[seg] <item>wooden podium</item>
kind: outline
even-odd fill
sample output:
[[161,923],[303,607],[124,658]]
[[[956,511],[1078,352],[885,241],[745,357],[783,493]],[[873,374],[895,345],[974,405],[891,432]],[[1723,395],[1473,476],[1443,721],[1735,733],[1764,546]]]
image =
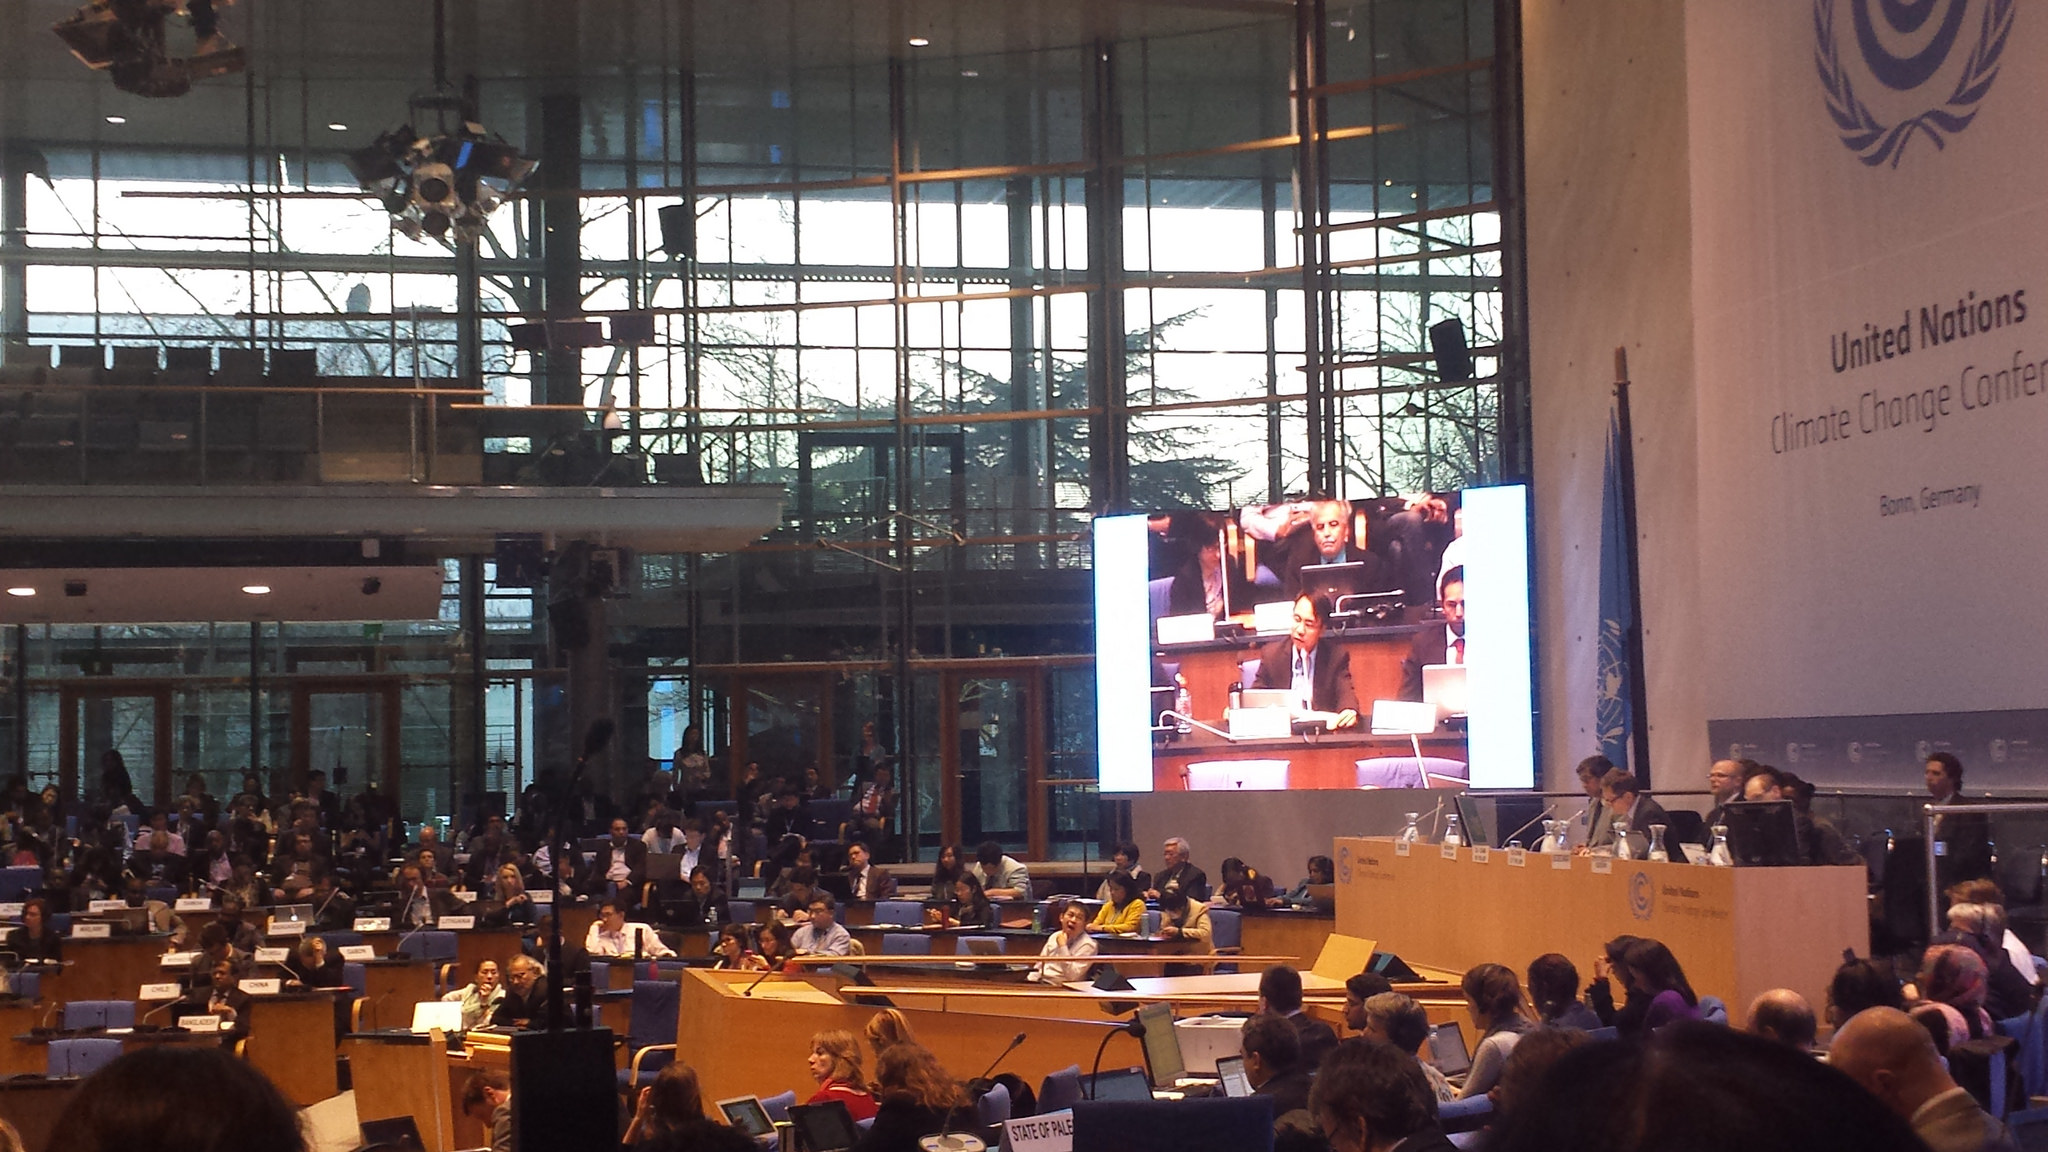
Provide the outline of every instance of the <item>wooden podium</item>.
[[1827,987],[1846,949],[1869,953],[1866,874],[1861,867],[1730,868],[1526,853],[1517,866],[1506,850],[1458,849],[1447,855],[1435,844],[1398,845],[1389,839],[1337,838],[1336,932],[1371,938],[1403,959],[1462,971],[1486,961],[1507,965],[1523,976],[1531,959],[1553,951],[1571,958],[1586,984],[1606,941],[1624,934],[1658,939],[1673,951],[1697,994],[1720,997],[1728,1007],[1731,1025],[1741,1026],[1753,997],[1770,988],[1791,987],[1824,1014]]

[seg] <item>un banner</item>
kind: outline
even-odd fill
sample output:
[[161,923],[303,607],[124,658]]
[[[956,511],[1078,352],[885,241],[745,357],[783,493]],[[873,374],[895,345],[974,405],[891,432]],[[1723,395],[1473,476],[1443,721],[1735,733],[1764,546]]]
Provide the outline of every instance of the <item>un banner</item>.
[[1634,614],[1629,595],[1626,548],[1630,547],[1623,512],[1618,413],[1611,409],[1604,467],[1599,565],[1599,623],[1597,645],[1596,731],[1601,753],[1616,765],[1627,765],[1633,720],[1630,699],[1630,668],[1626,635]]

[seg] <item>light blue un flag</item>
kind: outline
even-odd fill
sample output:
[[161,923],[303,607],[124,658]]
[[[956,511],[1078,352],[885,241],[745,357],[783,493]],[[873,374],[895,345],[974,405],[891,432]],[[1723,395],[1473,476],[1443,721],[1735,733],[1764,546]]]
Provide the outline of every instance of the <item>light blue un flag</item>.
[[1596,730],[1601,753],[1617,765],[1628,766],[1633,718],[1629,685],[1632,672],[1625,636],[1636,611],[1629,597],[1627,548],[1631,547],[1624,520],[1618,413],[1611,407],[1604,466],[1599,564],[1599,620],[1597,650]]

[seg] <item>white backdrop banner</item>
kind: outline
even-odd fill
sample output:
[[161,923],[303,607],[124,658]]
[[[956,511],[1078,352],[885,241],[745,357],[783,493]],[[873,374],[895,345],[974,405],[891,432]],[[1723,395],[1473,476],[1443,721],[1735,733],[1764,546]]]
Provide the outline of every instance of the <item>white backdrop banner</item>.
[[[1691,0],[1687,20],[1702,585],[1710,622],[1704,664],[1712,746],[1791,767],[1818,783],[1916,784],[1925,752],[1948,747],[1963,756],[1977,784],[2048,783],[2033,752],[2048,728],[2048,298],[2048,10],[2007,0]],[[1655,444],[1637,458],[1655,468]]]

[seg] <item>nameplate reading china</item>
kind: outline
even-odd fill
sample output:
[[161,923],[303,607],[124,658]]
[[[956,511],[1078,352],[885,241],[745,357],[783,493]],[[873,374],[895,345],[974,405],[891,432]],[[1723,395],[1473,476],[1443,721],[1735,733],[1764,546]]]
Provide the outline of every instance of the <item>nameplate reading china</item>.
[[105,939],[110,937],[112,925],[105,922],[77,922],[72,925],[70,934],[72,939]]
[[116,910],[126,909],[128,906],[124,900],[114,899],[107,899],[103,900],[90,900],[87,912],[96,914]]
[[184,1016],[180,1022],[186,1030],[196,1033],[217,1033],[221,1031],[222,1022],[219,1017],[201,1014]]
[[465,915],[461,916],[442,916],[437,920],[437,929],[450,931],[461,930],[469,930],[475,927],[476,918],[472,915]]
[[356,917],[353,922],[353,930],[359,932],[387,932],[391,930],[391,920],[387,917]]
[[143,1001],[171,1001],[179,999],[182,995],[181,986],[175,982],[141,984],[137,999]]
[[1612,873],[1613,862],[1612,858],[1600,857],[1592,857],[1591,862],[1591,870],[1594,875],[1608,875]]
[[1475,863],[1484,864],[1490,862],[1490,848],[1485,846],[1475,846],[1471,850],[1471,860]]
[[270,964],[284,963],[290,957],[291,949],[279,947],[258,947],[254,953],[254,958],[257,963]]
[[1439,846],[1441,858],[1448,860],[1456,860],[1458,856],[1458,846],[1451,844],[1442,844]]
[[356,962],[367,962],[375,959],[374,948],[369,945],[345,945],[340,948],[340,954],[345,961]]
[[1527,850],[1522,848],[1508,848],[1506,854],[1506,861],[1509,866],[1518,868],[1525,867],[1526,863]]
[[281,980],[274,978],[250,978],[239,981],[238,986],[240,990],[249,995],[274,995],[279,993],[282,987]]
[[1571,854],[1563,852],[1550,853],[1551,865],[1554,870],[1569,871],[1571,866]]
[[1394,845],[1394,852],[1397,857],[1408,857],[1411,853],[1411,842],[1406,840],[1397,840]]
[[209,897],[181,897],[175,901],[174,912],[203,912],[212,910],[212,903]]

